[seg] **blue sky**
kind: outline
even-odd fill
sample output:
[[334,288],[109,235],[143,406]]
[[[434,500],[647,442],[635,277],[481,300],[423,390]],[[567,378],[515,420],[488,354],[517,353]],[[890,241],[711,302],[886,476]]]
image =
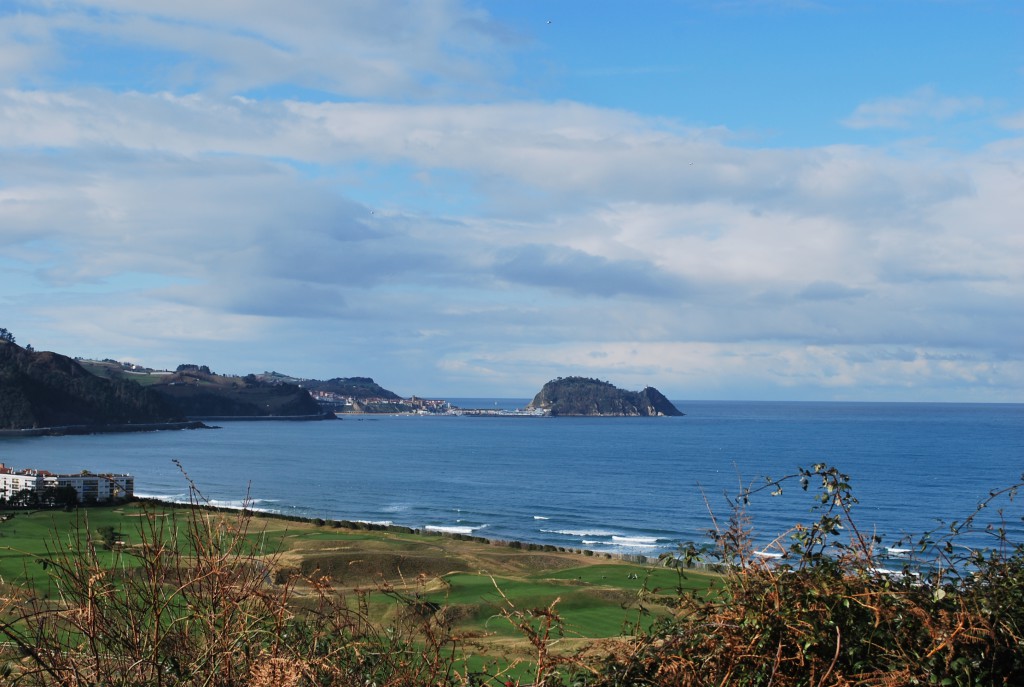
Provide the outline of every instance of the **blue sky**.
[[113,0],[49,2],[9,0],[0,5],[0,324],[35,348],[170,368],[187,361],[236,375],[272,369],[303,377],[370,376],[401,395],[530,397],[552,377],[582,373],[634,389],[650,384],[676,399],[887,400],[1021,402],[1024,392],[1024,4],[981,0],[759,0],[614,2],[306,1]]

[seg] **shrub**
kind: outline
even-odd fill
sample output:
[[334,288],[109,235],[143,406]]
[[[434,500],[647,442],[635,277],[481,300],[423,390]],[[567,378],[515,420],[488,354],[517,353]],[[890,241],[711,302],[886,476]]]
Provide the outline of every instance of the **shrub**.
[[[765,488],[781,494],[783,482],[796,478],[805,490],[813,483],[817,486],[818,521],[808,527],[795,527],[787,545],[778,544],[785,557],[776,565],[756,556],[745,507],[755,490],[740,494],[726,529],[712,533],[713,549],[688,547],[662,561],[680,569],[709,558],[724,568],[724,587],[712,598],[681,594],[675,616],[638,635],[605,663],[588,685],[776,685],[780,687],[811,685],[971,685],[1024,684],[1024,546],[1008,542],[1003,531],[995,548],[953,556],[959,549],[952,543],[973,524],[974,515],[938,539],[928,535],[919,540],[920,549],[934,553],[934,562],[917,573],[909,570],[894,575],[879,571],[873,550],[879,539],[861,534],[852,517],[853,498],[847,476],[823,464],[780,480],[769,480]],[[1021,484],[992,494],[981,509],[1000,496],[1012,499]]]
[[0,613],[0,635],[26,658],[7,665],[16,677],[8,683],[26,686],[71,685],[254,687],[313,685],[439,685],[452,671],[452,653],[447,633],[421,624],[396,625],[387,631],[372,626],[356,604],[334,591],[325,578],[300,575],[278,565],[276,556],[264,556],[252,543],[253,513],[246,509],[223,515],[203,507],[203,498],[192,485],[190,508],[182,514],[146,505],[138,519],[137,545],[105,554],[99,544],[108,533],[90,531],[85,520],[77,532],[60,533],[55,546],[41,560],[60,601],[49,601],[29,588],[6,598]]

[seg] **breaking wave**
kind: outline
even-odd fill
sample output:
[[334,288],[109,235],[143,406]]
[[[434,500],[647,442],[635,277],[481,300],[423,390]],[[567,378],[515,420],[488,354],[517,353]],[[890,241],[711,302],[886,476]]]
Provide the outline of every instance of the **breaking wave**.
[[658,537],[644,536],[624,536],[612,535],[612,543],[619,546],[633,548],[653,548],[657,546],[659,541]]
[[541,529],[540,532],[551,534],[558,534],[567,536],[584,537],[613,537],[618,536],[618,532],[603,530],[573,530],[569,529],[553,530]]
[[460,525],[456,526],[432,525],[427,525],[423,528],[428,531],[453,534],[471,534],[476,531],[487,527],[486,523],[485,525],[471,526],[464,526]]

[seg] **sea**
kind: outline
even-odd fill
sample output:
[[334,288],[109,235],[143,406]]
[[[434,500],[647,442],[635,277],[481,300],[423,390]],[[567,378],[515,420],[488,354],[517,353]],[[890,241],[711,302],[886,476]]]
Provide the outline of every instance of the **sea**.
[[[330,520],[352,520],[617,554],[657,556],[688,542],[709,543],[709,532],[727,526],[737,495],[824,462],[847,475],[855,499],[852,522],[861,533],[881,537],[881,546],[900,552],[926,534],[943,535],[953,522],[963,522],[993,493],[1024,480],[1024,404],[886,403],[673,401],[686,416],[652,418],[586,418],[357,415],[321,422],[216,421],[217,429],[54,437],[0,438],[0,461],[10,467],[134,474],[137,495],[184,502],[193,483],[208,504]],[[759,548],[785,545],[794,526],[811,524],[821,513],[814,482],[805,493],[796,480],[788,480],[777,496],[773,486],[752,493],[744,515]],[[976,522],[1004,528],[1012,541],[1024,541],[1021,502],[1005,494],[986,505]],[[528,399],[450,399],[461,408],[521,408]],[[996,541],[982,526],[961,543],[971,547]]]

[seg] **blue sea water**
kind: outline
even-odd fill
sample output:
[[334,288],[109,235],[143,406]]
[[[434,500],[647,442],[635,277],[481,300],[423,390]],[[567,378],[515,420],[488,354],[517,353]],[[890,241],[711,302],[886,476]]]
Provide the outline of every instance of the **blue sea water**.
[[[539,418],[416,416],[349,416],[338,422],[222,422],[217,430],[157,432],[133,434],[0,439],[0,461],[17,468],[35,467],[58,471],[128,472],[135,475],[137,494],[184,500],[188,483],[172,461],[178,460],[211,503],[238,507],[248,498],[254,507],[287,514],[384,523],[610,552],[653,554],[674,549],[680,541],[705,541],[707,531],[728,518],[730,499],[742,489],[823,461],[848,474],[858,503],[854,515],[858,528],[892,543],[903,534],[919,534],[970,514],[991,491],[1019,482],[1024,468],[1024,405],[676,401],[685,418]],[[780,497],[757,493],[750,508],[756,538],[763,544],[784,533],[797,522],[812,522],[814,498],[791,482]],[[1010,535],[1024,541],[1020,503],[1000,501]],[[523,407],[523,399],[452,399],[462,407]]]

